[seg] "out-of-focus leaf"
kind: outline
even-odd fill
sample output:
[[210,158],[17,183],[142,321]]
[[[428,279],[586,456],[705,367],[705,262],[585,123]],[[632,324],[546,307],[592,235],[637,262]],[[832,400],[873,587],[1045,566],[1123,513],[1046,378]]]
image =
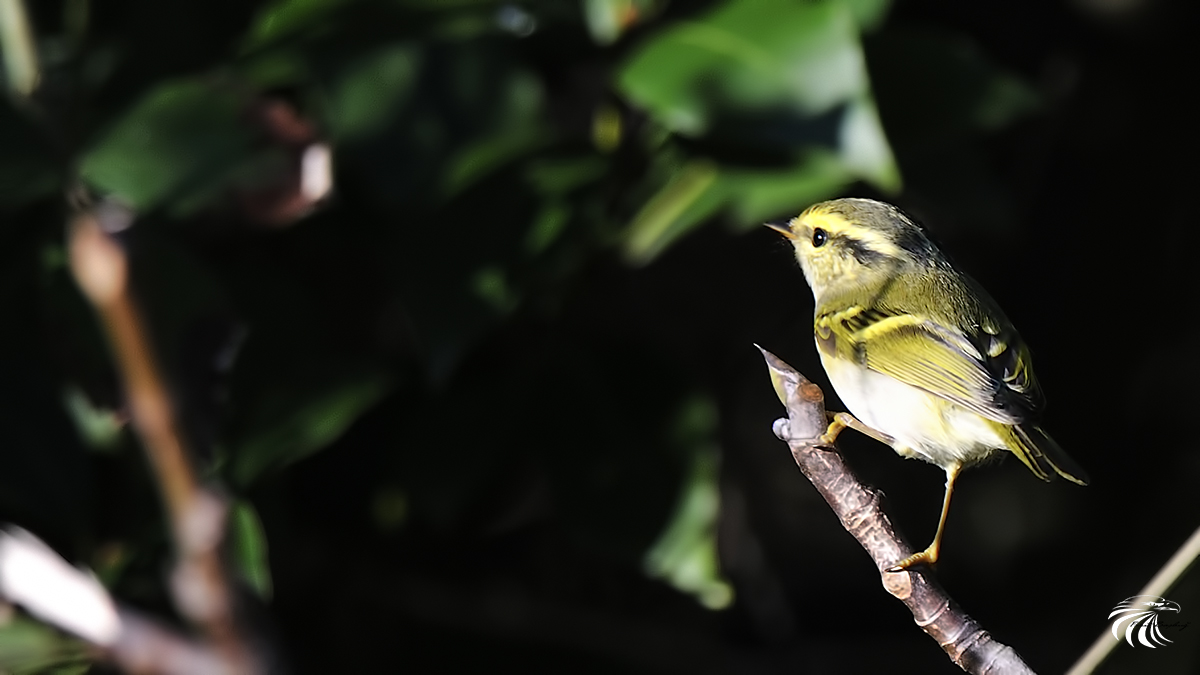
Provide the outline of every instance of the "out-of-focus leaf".
[[808,199],[825,197],[856,180],[865,180],[888,192],[900,188],[899,172],[873,102],[854,12],[869,20],[884,10],[885,3],[855,5],[854,11],[842,1],[779,3],[766,0],[733,0],[696,21],[684,23],[653,38],[620,71],[618,82],[623,92],[671,132],[696,139],[699,153],[710,152],[715,162],[689,161],[649,199],[630,224],[625,246],[628,259],[646,263],[675,238],[719,210],[731,209],[738,221],[755,220],[803,206]]
[[860,28],[866,31],[873,31],[883,22],[892,3],[891,0],[841,0],[851,12]]
[[622,27],[621,16],[632,6],[632,0],[582,0],[588,28],[593,38],[597,43],[605,45],[613,43],[620,36]]
[[64,407],[74,424],[81,438],[89,447],[99,450],[113,450],[120,441],[124,423],[113,410],[97,407],[89,400],[86,393],[76,385],[70,385],[63,392]]
[[857,98],[848,105],[839,130],[840,160],[850,172],[869,181],[885,191],[894,192],[900,189],[900,174],[873,101],[864,95]]
[[241,76],[263,89],[279,88],[298,85],[308,75],[307,65],[297,52],[279,49],[249,60],[239,71]]
[[45,625],[26,618],[20,617],[6,622],[0,621],[0,673],[58,673],[64,675],[86,672],[89,666],[86,662],[87,654],[84,645],[75,639]]
[[235,179],[237,173],[254,154],[255,130],[242,119],[243,101],[235,92],[200,81],[184,80],[160,85],[144,97],[129,110],[94,144],[81,161],[80,171],[85,180],[101,190],[115,195],[139,210],[148,210],[175,200],[186,202],[206,194]]
[[790,208],[807,205],[833,196],[854,179],[853,175],[837,157],[828,151],[815,150],[790,167],[778,170],[731,168],[723,170],[719,181],[731,204],[732,218],[735,226],[748,229],[759,227],[765,219],[785,212]]
[[421,65],[421,52],[415,45],[399,43],[390,45],[363,56],[346,69],[332,88],[328,97],[328,122],[332,136],[339,140],[355,140],[371,135],[395,118],[409,95]]
[[328,22],[329,15],[337,9],[350,3],[353,0],[279,0],[261,9],[247,35],[245,47],[254,47],[284,38],[306,29],[319,29]]
[[540,158],[527,164],[525,172],[526,178],[538,191],[544,194],[560,195],[580,187],[599,178],[609,168],[609,163],[602,157],[594,155],[584,155],[565,159],[551,158]]
[[476,296],[484,301],[499,313],[506,313],[512,311],[518,304],[519,298],[514,292],[507,280],[503,268],[496,266],[485,266],[475,273],[472,285]]
[[643,264],[652,260],[671,243],[720,209],[728,209],[736,227],[750,229],[769,217],[828,198],[856,179],[855,175],[838,156],[828,151],[817,149],[803,155],[792,164],[778,169],[760,169],[732,166],[718,166],[712,162],[697,160],[687,166],[651,199],[634,218],[627,232],[625,247],[627,259],[634,264]]
[[966,223],[997,230],[1010,227],[1016,220],[1011,199],[993,173],[995,168],[981,142],[987,134],[1034,111],[1040,103],[1037,94],[1017,76],[998,66],[978,47],[963,36],[935,29],[891,28],[871,40],[868,54],[879,106],[887,122],[890,140],[904,160],[905,171],[913,188],[941,210],[943,223]]
[[[545,96],[541,82],[525,71],[515,67],[497,72],[497,82],[489,85],[494,94],[486,104],[486,110],[466,110],[470,116],[478,118],[479,133],[455,153],[448,164],[444,180],[444,191],[448,197],[453,197],[488,175],[520,157],[528,155],[550,144],[556,138],[553,130],[545,125],[541,116]],[[459,105],[472,106],[470,101],[460,101]]]
[[715,211],[721,204],[721,194],[713,189],[716,184],[719,170],[712,161],[696,160],[683,167],[675,177],[647,202],[635,216],[628,228],[624,247],[626,258],[634,264],[643,264],[653,259],[671,242]]
[[269,563],[267,538],[261,522],[253,505],[241,499],[233,505],[230,514],[230,538],[234,563],[242,580],[264,601],[269,601],[273,592],[273,586]]
[[590,34],[595,42],[602,45],[611,44],[648,12],[652,11],[656,3],[652,0],[582,0],[585,18]]
[[233,477],[243,486],[266,469],[285,465],[316,452],[341,436],[358,417],[378,401],[388,388],[388,380],[383,374],[376,372],[357,374],[334,371],[329,378],[301,377],[291,386],[282,386],[260,393],[260,398],[246,405],[245,418],[239,421],[237,433],[228,442]]
[[467,147],[451,160],[444,183],[444,190],[448,198],[454,196],[486,174],[519,156],[545,144],[549,139],[549,135],[543,130],[530,127],[515,130],[511,133],[492,134]]
[[536,216],[530,227],[526,240],[526,250],[533,255],[540,253],[550,246],[563,232],[568,223],[571,214],[569,206],[564,202],[553,200],[546,203]]
[[61,186],[62,172],[54,160],[55,153],[40,131],[30,123],[12,106],[12,102],[5,98],[0,103],[0,157],[0,206],[18,206],[51,194]]
[[693,399],[686,402],[682,413],[676,423],[680,442],[690,448],[692,463],[681,489],[679,500],[666,528],[645,557],[644,565],[648,574],[665,580],[683,592],[690,593],[709,609],[723,609],[733,601],[733,588],[720,574],[716,541],[716,533],[720,493],[718,483],[718,450],[714,443],[716,406],[707,399]]
[[897,29],[890,30],[872,42],[870,56],[881,103],[888,115],[889,130],[899,139],[914,145],[938,140],[949,141],[966,133],[993,131],[1036,109],[1039,103],[1038,95],[1019,78],[997,66],[975,45],[962,36],[933,29]]
[[699,21],[680,24],[649,41],[620,72],[618,81],[623,91],[675,132],[693,135],[704,133],[723,115],[732,112],[785,110],[801,116],[818,115],[867,91],[867,79],[855,25],[849,11],[839,2],[778,3],[771,0],[734,0]]

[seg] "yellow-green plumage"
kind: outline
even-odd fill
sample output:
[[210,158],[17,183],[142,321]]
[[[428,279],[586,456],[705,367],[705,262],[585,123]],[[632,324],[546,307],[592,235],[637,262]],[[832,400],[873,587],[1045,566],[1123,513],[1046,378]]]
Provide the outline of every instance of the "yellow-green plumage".
[[[1016,455],[1035,475],[1045,480],[1055,473],[1081,485],[1086,483],[1085,473],[1037,424],[1045,400],[1032,370],[1029,350],[994,301],[971,279],[957,270],[914,222],[893,206],[866,199],[841,199],[814,205],[784,227],[773,226],[791,239],[816,301],[814,332],[822,362],[835,389],[852,414],[901,454],[934,463],[948,472],[948,495],[959,469],[980,462],[999,449]],[[935,562],[941,526],[933,546],[899,567],[920,561]]]

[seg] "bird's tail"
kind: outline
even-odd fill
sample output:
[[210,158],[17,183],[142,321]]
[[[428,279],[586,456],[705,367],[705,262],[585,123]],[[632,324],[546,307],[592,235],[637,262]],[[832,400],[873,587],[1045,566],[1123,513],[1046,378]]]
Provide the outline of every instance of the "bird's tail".
[[1064,478],[1080,485],[1086,485],[1089,481],[1087,474],[1060,446],[1039,427],[1029,423],[1011,427],[1013,444],[1008,448],[1036,475],[1043,480],[1050,480],[1050,475],[1047,467]]

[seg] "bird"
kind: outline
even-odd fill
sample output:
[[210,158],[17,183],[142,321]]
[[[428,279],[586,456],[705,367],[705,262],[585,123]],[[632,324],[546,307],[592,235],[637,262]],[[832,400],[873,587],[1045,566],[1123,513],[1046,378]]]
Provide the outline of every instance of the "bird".
[[998,304],[935,245],[922,226],[893,205],[871,199],[845,198],[817,203],[790,220],[766,223],[788,239],[815,299],[814,338],[821,362],[834,389],[850,412],[834,413],[821,442],[830,446],[844,429],[852,428],[892,447],[902,457],[919,459],[942,468],[947,475],[942,510],[933,542],[925,549],[893,564],[887,571],[896,573],[920,564],[937,564],[955,483],[961,471],[1004,451],[1016,456],[1036,477],[1047,481],[1056,475],[1081,486],[1089,483],[1086,473],[1039,425],[1046,400],[1033,371],[1030,351]]

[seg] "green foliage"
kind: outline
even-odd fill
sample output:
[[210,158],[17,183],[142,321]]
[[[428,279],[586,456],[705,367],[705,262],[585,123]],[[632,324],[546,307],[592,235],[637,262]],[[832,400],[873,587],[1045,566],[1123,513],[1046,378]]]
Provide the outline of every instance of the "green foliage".
[[242,580],[264,601],[269,601],[272,595],[273,589],[269,564],[267,538],[261,521],[253,506],[249,502],[241,501],[233,505],[230,512],[229,530],[232,558]]
[[686,475],[675,511],[660,538],[646,553],[645,566],[648,573],[665,579],[677,588],[695,595],[707,608],[720,609],[728,607],[733,601],[731,586],[721,575],[716,538],[720,502],[718,454],[720,449],[711,441],[718,413],[712,402],[698,399],[686,402],[679,417],[677,431],[686,446],[692,450],[691,466]]
[[254,138],[252,130],[238,121],[242,111],[242,99],[235,93],[204,82],[181,81],[164,83],[139,100],[83,157],[80,166],[81,176],[99,190],[113,194],[140,211],[167,205],[176,213],[186,214],[218,196],[218,191],[236,178],[251,158]]
[[802,204],[828,197],[855,180],[864,179],[889,192],[899,189],[899,175],[873,103],[856,18],[872,19],[883,7],[837,2],[791,3],[745,0],[726,4],[701,19],[680,24],[645,43],[619,73],[622,91],[668,130],[686,137],[702,137],[709,143],[759,157],[755,163],[689,161],[646,205],[631,222],[625,247],[629,259],[644,263],[652,259],[672,240],[724,208],[731,209],[737,222],[749,225]]
[[321,376],[308,369],[302,368],[292,376],[284,376],[274,382],[253,401],[245,402],[227,437],[228,450],[232,458],[231,475],[239,484],[246,485],[266,469],[283,466],[324,448],[341,436],[356,418],[377,402],[386,391],[386,379],[378,373],[356,375],[329,367],[329,375]]
[[79,642],[28,618],[14,618],[10,616],[0,621],[0,671],[17,674],[38,673],[49,675],[79,675],[89,670],[91,664],[86,660],[85,646]]
[[905,173],[950,212],[981,218],[994,230],[1003,230],[1014,218],[988,167],[980,163],[981,146],[989,136],[1037,110],[1042,101],[1029,83],[993,63],[975,44],[952,32],[930,28],[906,28],[883,32],[870,42],[875,81],[890,133],[898,152],[905,158]]
[[[786,632],[800,614],[763,560],[792,544],[757,543],[754,493],[777,495],[781,487],[746,477],[746,435],[766,442],[770,419],[749,421],[739,405],[767,384],[742,385],[739,372],[761,373],[750,343],[775,330],[793,342],[807,320],[800,278],[768,245],[745,231],[846,191],[893,195],[912,194],[998,218],[1011,200],[988,169],[985,143],[1043,108],[1032,86],[954,28],[891,23],[889,0],[577,0],[286,0],[203,3],[70,2],[35,14],[44,72],[38,97],[0,102],[1,296],[8,328],[0,339],[0,407],[8,412],[0,464],[0,518],[25,524],[98,572],[120,598],[168,613],[162,571],[169,558],[161,514],[101,332],[64,266],[65,194],[113,197],[136,210],[135,224],[118,236],[131,257],[133,283],[200,471],[232,494],[229,556],[244,585],[274,610],[298,659],[314,672],[386,672],[432,654],[472,671],[502,661],[540,673],[551,649],[558,669],[639,672],[712,669],[709,608],[728,608],[734,622]],[[22,672],[80,659],[75,643],[19,617],[0,627],[0,670]],[[315,139],[332,151],[334,191],[323,202],[287,209],[301,152]],[[631,616],[667,657],[610,652]],[[717,549],[717,529],[734,532],[730,551]]]
[[401,111],[406,98],[411,92],[418,69],[420,52],[409,45],[395,44],[381,48],[378,52],[366,55],[340,73],[336,82],[331,85],[328,97],[328,121],[329,131],[335,140],[345,141],[372,135],[380,130]]

